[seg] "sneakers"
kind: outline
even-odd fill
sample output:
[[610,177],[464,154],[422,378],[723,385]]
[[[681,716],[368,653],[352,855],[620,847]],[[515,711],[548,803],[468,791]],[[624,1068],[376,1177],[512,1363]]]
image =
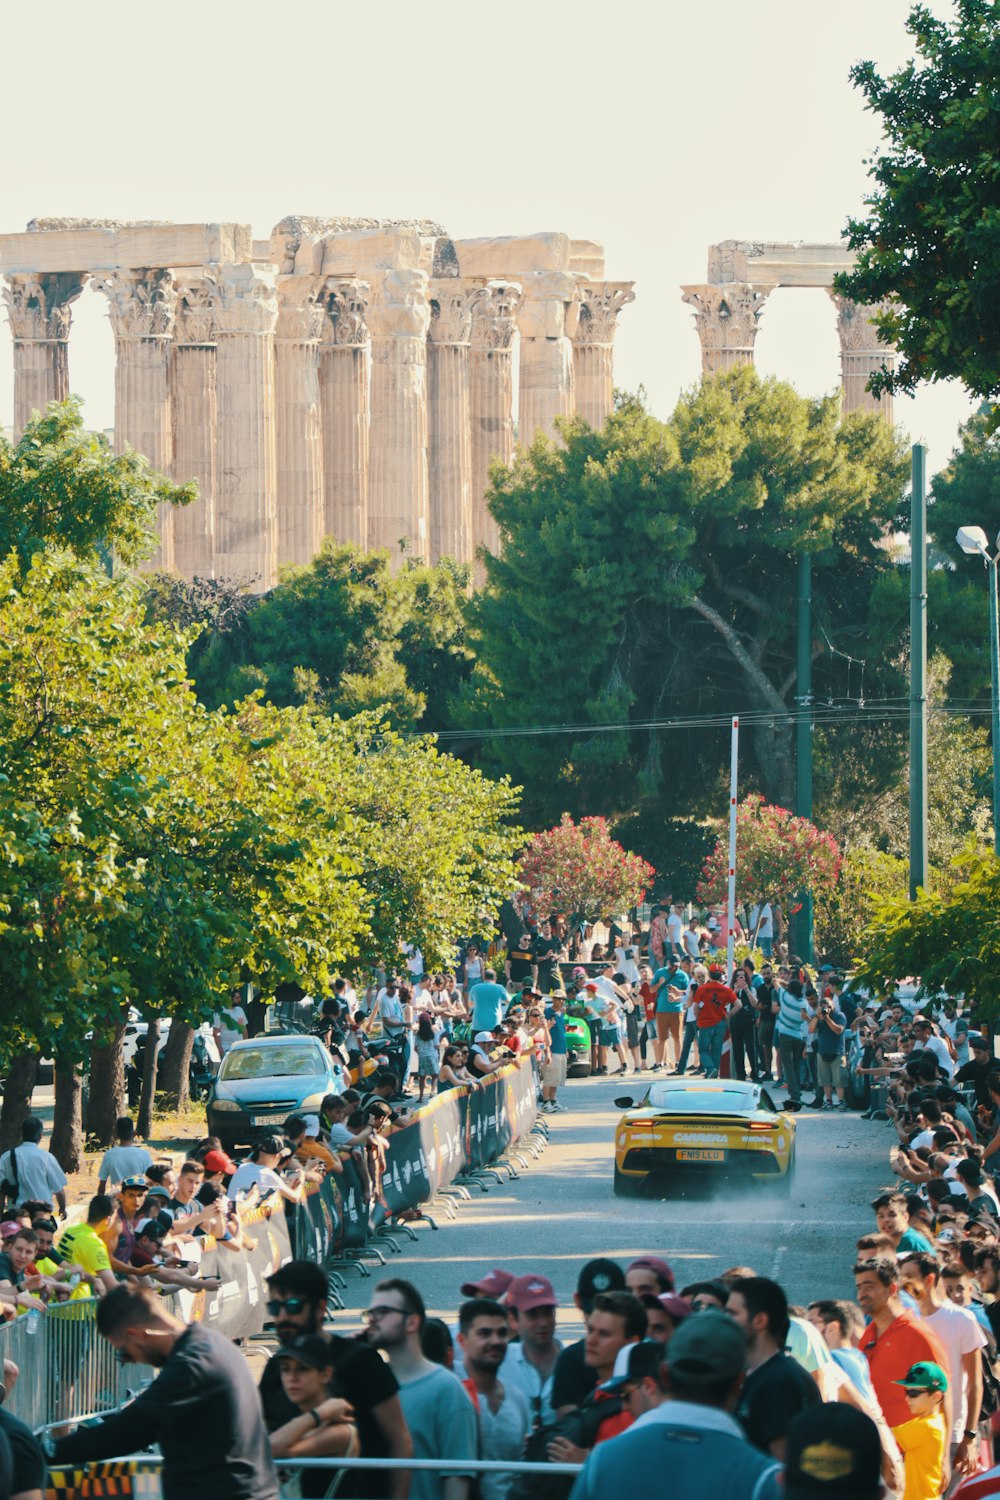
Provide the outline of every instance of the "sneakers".
[[845,1100],[838,1100],[832,1107],[839,1112],[849,1112],[849,1107]]

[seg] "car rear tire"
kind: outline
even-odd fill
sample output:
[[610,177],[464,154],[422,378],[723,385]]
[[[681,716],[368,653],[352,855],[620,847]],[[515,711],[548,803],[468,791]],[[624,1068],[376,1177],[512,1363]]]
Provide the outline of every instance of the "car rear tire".
[[620,1172],[616,1166],[614,1170],[613,1187],[614,1195],[618,1197],[636,1197],[640,1195],[645,1179],[635,1179]]
[[785,1199],[791,1198],[794,1189],[795,1169],[795,1152],[793,1148],[786,1173],[780,1180],[778,1187],[779,1196]]

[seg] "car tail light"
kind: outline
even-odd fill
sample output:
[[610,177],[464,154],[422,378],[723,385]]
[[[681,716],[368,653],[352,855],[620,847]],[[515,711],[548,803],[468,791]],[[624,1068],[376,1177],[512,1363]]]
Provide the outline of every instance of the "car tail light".
[[769,1122],[750,1122],[749,1128],[751,1132],[771,1132],[776,1127]]
[[649,1130],[654,1130],[658,1122],[653,1120],[630,1121],[627,1128],[632,1131]]

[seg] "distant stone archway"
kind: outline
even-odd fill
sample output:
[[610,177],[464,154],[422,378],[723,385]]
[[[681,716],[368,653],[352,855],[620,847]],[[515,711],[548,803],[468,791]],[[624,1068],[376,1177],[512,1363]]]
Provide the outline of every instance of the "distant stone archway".
[[861,409],[881,414],[890,425],[894,419],[891,396],[876,397],[867,387],[872,375],[882,368],[894,368],[895,349],[879,341],[873,318],[884,305],[866,306],[849,301],[833,291],[834,275],[851,269],[855,259],[845,244],[767,243],[730,240],[709,247],[707,283],[682,287],[683,300],[694,308],[696,328],[701,343],[703,373],[712,374],[752,362],[759,325],[769,293],[780,287],[822,288],[828,292],[836,308],[841,355],[842,404],[845,412]]

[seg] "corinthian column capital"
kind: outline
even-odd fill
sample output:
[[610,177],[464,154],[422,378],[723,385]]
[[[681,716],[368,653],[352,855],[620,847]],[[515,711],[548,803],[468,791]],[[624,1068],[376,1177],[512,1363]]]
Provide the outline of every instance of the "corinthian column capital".
[[683,300],[695,309],[696,328],[701,342],[703,371],[709,375],[740,364],[752,363],[754,344],[760,318],[769,291],[740,281],[721,285],[709,284],[683,287]]
[[167,338],[172,337],[178,293],[170,271],[162,269],[118,270],[94,276],[94,285],[108,297],[109,317],[116,339],[144,339]]
[[432,344],[457,345],[468,345],[471,338],[472,325],[477,299],[485,284],[482,280],[459,278],[433,278],[428,285],[431,312],[429,339]]
[[374,340],[399,339],[426,339],[431,313],[428,297],[428,276],[423,272],[412,269],[386,271],[372,293],[367,312],[367,323]]
[[873,320],[879,315],[889,310],[891,303],[887,300],[872,304],[861,304],[844,297],[829,287],[828,292],[837,309],[837,329],[842,352],[876,354],[888,358],[895,353],[894,347],[880,341],[877,328]]
[[176,345],[205,346],[214,342],[215,332],[215,293],[213,285],[202,277],[187,282],[182,280],[176,282],[178,296],[175,314],[174,337]]
[[320,299],[323,283],[317,278],[299,275],[285,275],[277,277],[277,291],[278,309],[275,335],[278,342],[318,343],[323,331],[325,309]]
[[517,328],[517,316],[522,300],[522,288],[518,283],[494,281],[481,288],[475,295],[473,302],[471,333],[471,346],[474,351],[486,353],[501,350],[510,350]]
[[2,293],[13,337],[16,342],[65,342],[69,337],[71,321],[71,304],[80,294],[87,279],[86,274],[64,273],[37,274],[33,273],[14,273],[8,275]]
[[575,346],[592,345],[612,345],[616,334],[618,314],[624,306],[635,300],[634,283],[589,282],[581,285],[579,318],[573,338]]
[[264,336],[273,333],[278,312],[275,272],[252,263],[240,263],[220,267],[212,279],[217,334],[222,335],[235,334]]
[[368,282],[352,279],[330,278],[325,282],[324,291],[326,317],[322,335],[324,344],[340,347],[362,347],[368,343],[370,335],[366,318],[371,296],[371,289]]

